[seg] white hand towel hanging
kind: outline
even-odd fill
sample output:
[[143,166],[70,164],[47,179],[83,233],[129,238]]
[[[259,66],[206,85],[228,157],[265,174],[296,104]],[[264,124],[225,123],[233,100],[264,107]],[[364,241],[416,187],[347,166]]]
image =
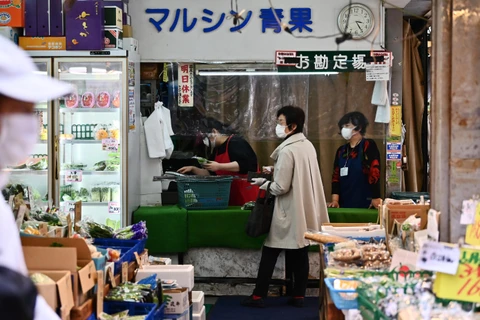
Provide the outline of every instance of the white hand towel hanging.
[[[173,152],[174,148],[173,142],[170,136],[169,127],[173,135],[173,130],[171,130],[171,125],[170,112],[165,108],[163,107],[163,103],[158,101],[155,105],[155,110],[159,119],[162,124],[163,132],[163,136],[166,156],[165,154],[165,158],[169,160]],[[168,115],[165,113],[164,109],[168,111]]]
[[148,152],[150,158],[157,158],[164,159],[166,156],[166,148],[165,143],[164,130],[163,125],[161,121],[161,117],[159,115],[160,111],[155,109],[145,122],[144,125],[145,135]]
[[373,92],[371,102],[373,105],[377,105],[377,110],[375,120],[375,122],[380,123],[390,123],[390,104],[388,90],[388,81],[376,81]]

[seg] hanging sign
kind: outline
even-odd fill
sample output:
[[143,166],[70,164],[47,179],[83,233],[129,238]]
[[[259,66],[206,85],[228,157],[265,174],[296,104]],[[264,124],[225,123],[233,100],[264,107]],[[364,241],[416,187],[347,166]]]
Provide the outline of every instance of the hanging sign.
[[[276,51],[275,58],[275,62],[279,73],[289,72],[309,72],[313,73],[342,72],[365,71],[367,64],[373,63],[377,59],[382,62],[386,59],[382,56],[374,57],[375,51],[290,51]],[[386,56],[390,56],[391,52],[386,52]],[[379,53],[385,53],[383,50]]]
[[382,64],[378,64],[372,63],[374,64],[367,64],[366,67],[366,81],[389,81],[390,79],[390,69],[389,65]]
[[194,99],[194,74],[193,70],[194,68],[193,64],[185,64],[179,63],[178,66],[178,106],[183,107],[193,107]]
[[108,138],[110,139],[102,139],[102,150],[107,151],[117,152],[118,150],[118,144],[119,146],[118,140]]
[[477,205],[474,209],[475,210],[475,214],[474,223],[467,226],[466,233],[465,241],[467,244],[474,245],[480,245],[480,206]]
[[68,170],[66,171],[65,172],[65,180],[67,183],[70,182],[82,182],[83,180],[83,171],[81,170]]
[[391,112],[390,117],[391,117],[390,121],[389,130],[390,136],[396,137],[400,137],[402,132],[402,107],[397,105],[396,107],[392,105],[391,108]]
[[108,213],[111,214],[120,214],[120,206],[119,202],[109,202],[108,205]]
[[459,266],[457,272],[453,275],[437,272],[433,287],[434,292],[439,298],[462,301],[473,302],[480,302],[480,251],[472,248],[461,248],[460,251]]

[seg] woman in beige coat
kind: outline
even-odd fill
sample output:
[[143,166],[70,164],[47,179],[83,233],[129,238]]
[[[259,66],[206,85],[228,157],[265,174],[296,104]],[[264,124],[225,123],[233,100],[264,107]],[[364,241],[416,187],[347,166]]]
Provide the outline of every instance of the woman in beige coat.
[[254,184],[261,185],[261,189],[270,188],[271,193],[276,196],[273,216],[270,231],[262,249],[262,254],[255,289],[252,296],[248,297],[242,304],[251,307],[264,307],[263,299],[267,296],[269,283],[279,254],[285,249],[287,264],[292,265],[293,277],[293,297],[289,301],[293,306],[302,307],[308,280],[309,266],[308,254],[309,244],[303,236],[307,229],[320,230],[321,223],[329,222],[326,202],[316,152],[313,145],[302,133],[305,120],[305,114],[302,108],[287,106],[280,109],[277,113],[278,123],[276,129],[276,135],[284,140],[272,154],[271,157],[274,161],[273,174],[273,182],[267,182],[263,179],[256,179]]

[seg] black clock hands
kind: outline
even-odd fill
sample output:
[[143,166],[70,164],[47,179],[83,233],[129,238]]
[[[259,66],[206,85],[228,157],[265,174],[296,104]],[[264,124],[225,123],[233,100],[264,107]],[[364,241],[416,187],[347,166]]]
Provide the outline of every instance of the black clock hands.
[[357,25],[360,30],[360,32],[364,33],[363,32],[363,31],[360,25],[360,23],[363,23],[359,21],[355,21]]

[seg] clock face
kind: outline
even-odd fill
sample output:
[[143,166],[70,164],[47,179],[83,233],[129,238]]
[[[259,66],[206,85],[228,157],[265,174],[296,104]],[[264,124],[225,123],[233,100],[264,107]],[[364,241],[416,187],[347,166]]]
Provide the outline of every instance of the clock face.
[[[343,8],[338,17],[338,27],[341,32],[351,33],[353,39],[362,39],[366,37],[373,31],[374,25],[374,17],[372,12],[369,8],[364,5],[360,4],[352,4],[351,6],[347,6]],[[348,19],[348,27],[346,25]],[[350,18],[348,16],[350,11]]]

